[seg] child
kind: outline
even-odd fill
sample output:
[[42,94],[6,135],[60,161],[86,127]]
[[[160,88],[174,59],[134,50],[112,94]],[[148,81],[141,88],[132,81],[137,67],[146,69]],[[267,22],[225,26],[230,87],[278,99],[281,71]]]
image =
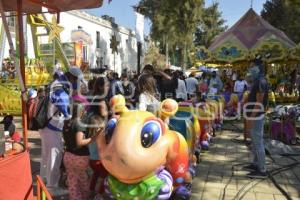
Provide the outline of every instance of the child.
[[24,146],[20,143],[21,141],[21,137],[19,133],[17,132],[16,131],[16,127],[13,121],[13,117],[12,115],[8,115],[3,118],[3,119],[0,123],[0,124],[4,124],[4,133],[6,136],[6,132],[7,134],[6,142],[10,144],[8,150],[13,149],[15,154],[18,153],[22,152],[24,150]]
[[13,117],[12,115],[8,115],[3,118],[3,119],[0,123],[0,124],[4,124],[4,131],[10,132],[9,133],[9,137],[10,137],[12,142],[21,142],[21,137],[19,133],[17,131],[16,133],[16,128],[14,123],[13,121]]
[[84,105],[80,102],[75,101],[73,107],[73,111],[71,120],[66,120],[64,126],[63,131],[63,135],[65,142],[66,149],[63,160],[66,169],[68,185],[69,195],[69,200],[84,200],[88,199],[89,193],[89,185],[88,176],[86,172],[89,166],[89,151],[87,145],[95,140],[100,131],[92,137],[88,138],[86,133],[86,129],[80,121],[85,113],[85,109]]
[[237,115],[238,109],[239,98],[237,94],[232,94],[230,98],[230,100],[227,104],[225,110],[226,108],[226,110],[225,114],[230,117],[233,117]]
[[[98,147],[97,146],[96,141],[94,141],[88,145],[90,156],[90,167],[91,167],[93,171],[93,175],[90,184],[90,190],[94,193],[98,178],[100,177],[102,178],[100,187],[99,191],[95,190],[101,194],[104,193],[104,182],[105,178],[108,174],[108,173],[101,163],[100,158],[98,151]],[[89,126],[90,126],[88,130],[89,137],[95,137],[99,131],[100,130],[104,130],[105,125],[104,120],[103,118],[98,115],[94,115],[90,117],[89,122]]]

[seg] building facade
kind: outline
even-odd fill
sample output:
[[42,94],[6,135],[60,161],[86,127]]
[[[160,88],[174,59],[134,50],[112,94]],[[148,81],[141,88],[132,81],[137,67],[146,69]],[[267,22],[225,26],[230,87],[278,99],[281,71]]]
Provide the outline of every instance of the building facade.
[[[94,68],[106,66],[110,69],[120,73],[125,69],[129,70],[136,71],[137,67],[137,42],[134,31],[131,30],[118,25],[114,21],[114,19],[107,16],[100,17],[94,16],[82,11],[71,11],[67,12],[60,13],[60,26],[64,29],[60,34],[61,43],[73,43],[75,44],[74,48],[77,53],[75,57],[79,58],[80,61],[87,64],[89,68]],[[34,41],[31,24],[26,24],[24,33],[26,36],[25,40],[26,46],[26,56],[29,58],[35,58],[36,54],[34,48]],[[0,60],[9,57],[9,47],[2,27],[1,36],[1,49]],[[47,30],[38,27],[35,34],[39,35],[38,41],[39,45],[52,44],[47,34]],[[16,36],[14,28],[15,24],[14,20],[11,16],[8,21],[12,37],[15,42]],[[45,14],[44,17],[48,22],[52,22],[52,14]],[[115,48],[116,52],[113,52],[111,46],[114,37],[115,35],[115,41],[113,41],[116,47]]]

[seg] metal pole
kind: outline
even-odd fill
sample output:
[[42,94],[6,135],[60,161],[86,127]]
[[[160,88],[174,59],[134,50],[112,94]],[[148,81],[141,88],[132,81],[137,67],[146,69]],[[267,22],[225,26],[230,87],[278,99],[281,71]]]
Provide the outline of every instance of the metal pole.
[[[24,83],[24,79],[22,79],[21,74],[20,68],[18,64],[18,60],[16,58],[16,54],[13,43],[10,32],[8,27],[8,23],[7,22],[6,17],[2,17],[3,24],[8,42],[10,49],[10,51],[9,52],[11,57],[13,58],[16,65],[16,69],[19,77],[19,84],[21,88],[22,91],[25,91]],[[5,16],[4,13],[2,2],[4,0],[0,0],[0,10],[1,16]]]
[[115,51],[114,54],[114,72],[116,72],[115,67]]
[[[20,51],[22,48],[23,52],[22,55],[20,52],[20,66],[16,56],[16,54],[11,36],[9,30],[2,3],[3,0],[0,0],[0,12],[1,14],[4,27],[8,41],[9,46],[10,48],[10,52],[9,50],[10,55],[13,59],[16,66],[16,70],[18,75],[19,81],[19,85],[21,89],[22,93],[21,99],[22,101],[22,116],[23,132],[23,136],[24,144],[25,148],[28,148],[27,133],[27,124],[26,101],[26,91],[25,82],[24,53],[24,48],[23,31],[22,14],[21,12],[22,8],[22,4],[21,0],[18,0],[18,5],[17,3],[18,8],[18,12],[19,28],[20,44]],[[23,59],[21,59],[21,56],[23,56]]]
[[56,62],[55,63],[56,60],[56,52],[55,47],[56,49],[55,42],[55,37],[52,42],[53,42],[53,65],[55,68]]
[[[24,39],[23,26],[22,7],[22,0],[18,0],[17,3],[17,14],[18,18],[19,34],[19,49],[20,53],[19,57],[20,61],[20,68],[22,80],[25,80],[25,71],[24,52]],[[27,121],[27,113],[26,102],[25,98],[22,98],[22,119],[23,131],[23,135],[24,145],[27,150],[28,147],[28,140]],[[26,86],[24,84],[24,91],[22,91],[22,94],[25,95],[26,90]]]
[[166,67],[170,66],[169,65],[169,46],[167,41],[166,43]]
[[141,72],[141,55],[142,43],[141,42],[137,42],[137,74],[139,75]]

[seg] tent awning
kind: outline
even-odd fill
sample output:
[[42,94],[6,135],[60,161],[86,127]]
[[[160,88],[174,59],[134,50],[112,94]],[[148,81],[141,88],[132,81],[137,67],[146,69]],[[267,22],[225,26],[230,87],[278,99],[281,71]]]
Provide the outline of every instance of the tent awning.
[[285,62],[293,60],[300,60],[300,57],[298,57],[296,45],[284,32],[274,27],[258,15],[253,9],[249,9],[247,13],[231,28],[217,37],[208,49],[205,47],[198,47],[195,53],[195,60],[207,63],[229,63],[229,64],[245,62],[249,62],[254,59],[257,55],[261,56],[263,60],[269,63]]
[[[41,13],[42,11],[42,7],[46,7],[47,8],[51,11],[60,12],[79,9],[87,9],[92,8],[101,7],[103,3],[103,0],[22,0],[22,12],[29,14]],[[18,0],[2,0],[3,6],[5,12],[16,11],[17,11],[17,6]]]

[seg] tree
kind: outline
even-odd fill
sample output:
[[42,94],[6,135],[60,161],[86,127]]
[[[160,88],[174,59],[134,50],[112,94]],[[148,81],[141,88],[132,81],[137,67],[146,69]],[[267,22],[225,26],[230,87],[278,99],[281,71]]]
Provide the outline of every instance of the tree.
[[297,9],[300,10],[300,1],[298,0],[286,0],[287,5],[293,6]]
[[186,55],[193,43],[193,37],[197,27],[201,21],[203,11],[204,1],[202,0],[184,0],[186,1],[178,0],[141,0],[137,7],[139,11],[152,21],[151,32],[151,36],[155,41],[159,41],[164,44],[165,48],[165,52],[168,57],[168,52],[169,48],[173,51],[178,47],[183,55],[181,63],[183,67],[186,63]]
[[150,64],[154,66],[154,67],[158,69],[163,67],[165,63],[165,56],[160,53],[158,48],[155,45],[151,40],[150,45],[146,53],[145,54],[144,60],[144,64]]
[[[299,18],[300,12],[299,5],[299,1],[297,1],[298,3],[293,4],[294,0],[284,1],[286,0],[268,0],[264,5],[261,14],[262,17],[272,25],[286,33],[289,38],[295,42],[298,43],[300,42],[300,22]],[[285,3],[288,2],[290,3]]]
[[219,10],[219,3],[215,2],[210,6],[211,7],[205,8],[202,20],[202,22],[198,27],[195,34],[195,39],[194,41],[195,45],[200,46],[204,46],[208,48],[211,44],[216,36],[223,32],[228,28],[224,25],[226,21],[222,18],[222,14]]

